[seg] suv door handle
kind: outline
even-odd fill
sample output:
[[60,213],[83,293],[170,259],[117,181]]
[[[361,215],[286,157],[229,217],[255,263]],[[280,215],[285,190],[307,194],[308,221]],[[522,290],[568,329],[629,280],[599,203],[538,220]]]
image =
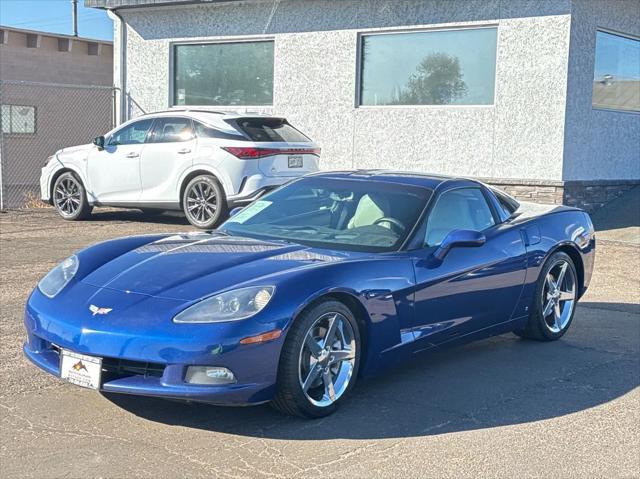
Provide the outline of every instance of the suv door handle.
[[139,157],[139,154],[134,152],[132,152],[128,154],[127,153],[126,158],[135,158]]
[[191,149],[187,148],[184,148],[180,150],[176,153],[181,154],[186,154],[191,152]]

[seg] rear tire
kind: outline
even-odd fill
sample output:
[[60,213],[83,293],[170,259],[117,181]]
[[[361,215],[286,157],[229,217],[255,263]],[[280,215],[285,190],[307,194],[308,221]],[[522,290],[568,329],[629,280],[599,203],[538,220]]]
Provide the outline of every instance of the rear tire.
[[54,184],[52,198],[54,207],[62,218],[69,221],[83,220],[89,218],[93,207],[89,204],[86,196],[86,192],[81,180],[73,172],[67,172],[60,175],[56,180]]
[[285,414],[307,418],[318,418],[332,414],[350,393],[356,381],[361,355],[361,342],[358,324],[353,314],[343,303],[333,300],[325,300],[307,309],[296,318],[288,334],[281,353],[278,372],[277,391],[271,405]]
[[578,290],[577,273],[572,259],[565,252],[556,252],[545,263],[542,268],[537,282],[536,289],[530,315],[527,324],[523,330],[514,331],[515,334],[523,338],[532,339],[540,341],[555,341],[564,335],[570,326],[574,316]]
[[182,201],[183,210],[187,219],[192,225],[202,229],[212,229],[216,227],[225,216],[227,208],[225,195],[223,189],[215,178],[210,175],[199,175],[191,180],[184,189]]

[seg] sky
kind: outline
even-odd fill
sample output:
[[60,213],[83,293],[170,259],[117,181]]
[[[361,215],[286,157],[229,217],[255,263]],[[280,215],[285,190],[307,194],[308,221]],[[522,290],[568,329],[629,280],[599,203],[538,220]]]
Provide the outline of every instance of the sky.
[[[0,25],[26,29],[65,34],[72,34],[72,5],[70,0],[0,0]],[[84,0],[78,0],[78,36],[106,40],[113,40],[113,23],[105,11],[92,8],[84,8]]]

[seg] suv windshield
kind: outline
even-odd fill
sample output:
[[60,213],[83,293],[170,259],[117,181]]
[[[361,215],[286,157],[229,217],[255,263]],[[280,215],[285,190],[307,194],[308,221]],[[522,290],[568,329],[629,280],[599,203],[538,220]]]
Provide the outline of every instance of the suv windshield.
[[233,235],[285,240],[318,247],[359,251],[383,252],[397,250],[412,230],[431,195],[431,190],[414,186],[373,181],[313,177],[298,180],[256,201],[225,222],[220,228]]

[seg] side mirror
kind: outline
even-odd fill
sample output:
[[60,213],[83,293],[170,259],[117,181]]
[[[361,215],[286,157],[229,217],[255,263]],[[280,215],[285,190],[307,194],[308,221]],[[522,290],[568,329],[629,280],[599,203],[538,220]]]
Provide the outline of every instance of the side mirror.
[[105,137],[103,136],[99,136],[95,138],[94,137],[93,144],[96,145],[100,150],[104,149],[105,143]]
[[236,207],[232,209],[229,214],[229,217],[232,217],[236,215],[241,211],[243,210],[243,207]]
[[439,261],[443,261],[446,256],[452,248],[461,247],[479,247],[486,243],[486,238],[484,234],[480,232],[472,230],[453,230],[443,240],[433,254],[434,258]]

